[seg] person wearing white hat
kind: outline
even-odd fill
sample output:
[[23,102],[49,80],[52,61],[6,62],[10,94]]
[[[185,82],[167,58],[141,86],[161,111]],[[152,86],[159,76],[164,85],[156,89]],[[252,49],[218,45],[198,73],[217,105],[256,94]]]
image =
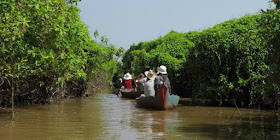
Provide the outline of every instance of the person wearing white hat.
[[155,79],[155,90],[157,95],[158,92],[160,87],[163,83],[167,86],[168,90],[168,93],[171,94],[171,86],[170,81],[167,75],[167,68],[165,66],[161,65],[161,66],[157,68],[157,74],[158,74]]
[[124,88],[132,89],[133,87],[133,83],[134,81],[130,73],[128,72],[124,75],[123,80]]
[[167,74],[167,68],[165,66],[161,65],[161,66],[157,68],[157,74]]
[[155,96],[154,82],[155,76],[156,78],[156,73],[151,70],[147,71],[145,71],[145,75],[147,78],[147,80],[144,86],[144,96],[143,94],[139,97],[144,97],[142,96],[146,97],[151,96]]

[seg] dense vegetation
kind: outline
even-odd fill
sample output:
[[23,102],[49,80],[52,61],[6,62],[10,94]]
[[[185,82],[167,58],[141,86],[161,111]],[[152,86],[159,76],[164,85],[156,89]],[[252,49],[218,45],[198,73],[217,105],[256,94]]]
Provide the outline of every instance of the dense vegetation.
[[30,103],[48,103],[49,97],[81,96],[85,93],[89,86],[97,90],[99,82],[106,83],[116,71],[119,64],[116,60],[115,55],[120,52],[112,45],[108,43],[108,39],[101,37],[100,42],[92,40],[90,36],[87,28],[81,20],[79,16],[79,10],[76,5],[79,0],[43,0],[1,0],[0,3],[0,85],[0,105],[10,105],[11,101]]
[[138,74],[142,72],[148,67],[155,70],[158,65],[167,65],[169,76],[171,80],[174,93],[181,96],[192,97],[194,99],[203,99],[204,102],[209,101],[213,104],[220,105],[235,105],[245,107],[263,107],[273,109],[278,108],[279,102],[280,84],[280,80],[279,76],[280,72],[280,57],[278,53],[280,50],[280,31],[280,14],[278,9],[272,9],[256,15],[248,15],[239,19],[235,19],[216,25],[213,27],[199,32],[177,33],[173,31],[164,36],[152,41],[142,42],[136,45],[132,45],[128,51],[124,54],[123,61],[124,68],[130,68],[134,74]]
[[245,107],[254,106],[275,109],[279,106],[280,83],[280,57],[278,53],[280,49],[280,25],[279,0],[272,0],[276,5],[276,9],[264,11],[256,15],[248,15],[242,18],[230,20],[199,32],[195,31],[184,33],[171,32],[164,36],[152,41],[142,42],[136,45],[132,45],[125,53],[122,59],[124,68],[120,70],[121,64],[118,60],[124,50],[115,48],[105,36],[99,37],[98,32],[94,33],[96,40],[91,39],[87,28],[79,16],[79,10],[76,5],[79,0],[1,0],[0,7],[0,106],[10,105],[12,100],[21,103],[48,103],[50,98],[76,96],[81,96],[105,88],[103,83],[108,84],[114,72],[130,71],[136,75],[143,73],[146,68],[154,69],[161,65],[167,66],[170,79],[172,83],[173,92],[181,96],[190,97],[194,99],[202,99],[218,105],[236,105]]
[[131,71],[136,74],[144,73],[145,69],[148,68],[154,69],[160,65],[160,64],[164,64],[168,69],[169,67],[168,72],[170,76],[170,80],[173,81],[173,84],[179,84],[181,83],[176,83],[178,78],[179,78],[179,80],[182,75],[181,74],[177,72],[181,69],[182,69],[182,65],[186,60],[186,54],[188,54],[189,47],[190,48],[194,46],[194,44],[179,33],[173,32],[172,32],[163,37],[161,37],[153,41],[140,43],[137,45],[132,45],[130,49],[126,52],[123,58],[123,62],[124,68],[133,68],[126,71]]

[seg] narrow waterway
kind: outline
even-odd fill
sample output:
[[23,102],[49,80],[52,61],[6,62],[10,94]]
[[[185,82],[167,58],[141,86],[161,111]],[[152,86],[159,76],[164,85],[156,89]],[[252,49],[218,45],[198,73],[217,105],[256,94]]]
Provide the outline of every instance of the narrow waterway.
[[175,139],[196,140],[237,139],[276,139],[280,138],[280,119],[279,114],[272,111],[263,111],[247,109],[240,109],[240,113],[236,108],[212,107],[190,106],[185,106],[181,104],[175,109],[167,111],[159,111],[137,108],[135,100],[122,99],[113,94],[99,94],[94,97],[90,97],[85,99],[73,99],[53,101],[51,105],[34,105],[15,109],[15,118],[13,122],[10,121],[10,111],[5,109],[0,109],[0,139],[6,140],[10,139],[15,140],[36,140],[45,139],[49,140],[62,139],[72,140],[81,139],[85,140],[98,139],[128,140],[137,139],[167,139],[171,140]]

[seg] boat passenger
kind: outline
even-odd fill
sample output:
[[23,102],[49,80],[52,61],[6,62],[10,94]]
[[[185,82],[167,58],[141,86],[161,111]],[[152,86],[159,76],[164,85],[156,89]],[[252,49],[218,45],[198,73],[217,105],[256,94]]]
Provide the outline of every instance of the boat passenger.
[[141,97],[155,96],[154,82],[155,76],[156,78],[156,73],[151,70],[147,71],[146,70],[145,74],[147,78],[147,80],[144,86],[144,96],[142,93]]
[[134,84],[134,81],[130,73],[128,72],[124,75],[123,80],[123,84],[124,88],[132,89]]
[[155,79],[155,80],[154,84],[155,83],[154,87],[155,85],[155,89],[156,95],[159,91],[160,87],[163,83],[163,81],[168,90],[168,92],[171,96],[172,91],[171,93],[171,86],[170,81],[167,75],[167,70],[165,66],[161,65],[161,66],[157,68],[157,75]]
[[122,84],[122,78],[119,77],[117,73],[115,73],[113,77],[112,81],[114,88],[121,88]]
[[137,78],[136,83],[137,91],[144,91],[144,87],[146,80],[145,75],[141,73],[138,77],[138,80]]

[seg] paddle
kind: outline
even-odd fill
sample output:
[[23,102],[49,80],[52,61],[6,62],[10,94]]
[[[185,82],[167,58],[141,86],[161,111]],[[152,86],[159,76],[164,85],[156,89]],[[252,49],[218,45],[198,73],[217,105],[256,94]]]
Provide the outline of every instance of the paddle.
[[120,91],[121,93],[120,89],[116,92],[117,97],[118,95],[119,97]]

